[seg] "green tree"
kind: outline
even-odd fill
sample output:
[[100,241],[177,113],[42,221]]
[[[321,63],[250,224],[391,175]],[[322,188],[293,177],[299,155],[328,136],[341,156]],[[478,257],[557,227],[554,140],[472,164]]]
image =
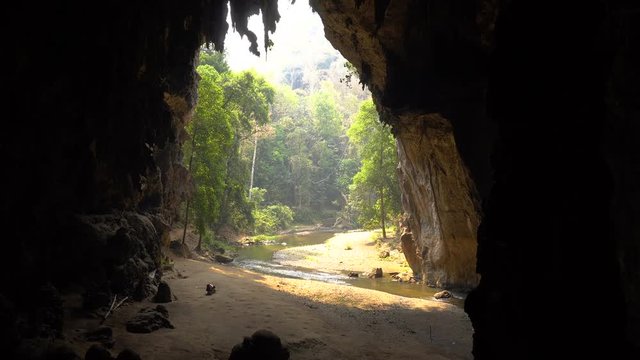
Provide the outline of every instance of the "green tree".
[[395,141],[388,126],[379,121],[378,115],[372,100],[367,100],[362,103],[355,120],[347,132],[350,140],[356,148],[362,160],[362,165],[359,172],[354,176],[350,189],[350,199],[353,207],[360,212],[359,221],[363,224],[370,224],[378,220],[383,232],[383,237],[386,238],[386,223],[391,215],[400,213],[400,201],[399,190],[396,173],[397,157]]
[[230,72],[230,67],[226,60],[226,56],[223,52],[216,51],[210,48],[203,47],[200,53],[199,58],[199,65],[209,65],[215,68],[217,72],[221,74]]
[[194,190],[191,199],[186,202],[185,230],[183,237],[183,245],[189,219],[190,205],[192,205],[195,226],[199,234],[198,250],[200,250],[202,238],[205,234],[208,226],[219,216],[221,206],[220,199],[224,190],[225,184],[223,175],[226,171],[225,160],[226,154],[231,145],[233,133],[228,114],[223,108],[224,92],[220,85],[221,78],[217,71],[211,65],[202,65],[197,68],[200,79],[198,87],[198,101],[193,118],[187,127],[187,131],[191,138],[185,147],[185,154],[189,159],[189,168],[194,184]]
[[235,130],[230,148],[225,155],[226,157],[225,188],[221,198],[221,208],[220,215],[215,223],[216,231],[228,224],[237,229],[251,227],[253,220],[251,209],[248,199],[251,173],[251,163],[253,152],[256,148],[256,134],[259,128],[269,122],[269,109],[274,97],[274,89],[264,78],[251,71],[244,71],[239,73],[225,73],[222,83],[224,91],[224,99],[223,106],[229,115],[230,122]]
[[347,142],[345,135],[345,130],[342,125],[344,115],[340,113],[336,101],[337,94],[332,84],[324,81],[319,91],[310,97],[311,111],[314,139],[309,148],[313,165],[312,180],[312,193],[315,207],[337,210],[341,207],[342,199],[338,184],[338,173],[340,160],[344,155]]

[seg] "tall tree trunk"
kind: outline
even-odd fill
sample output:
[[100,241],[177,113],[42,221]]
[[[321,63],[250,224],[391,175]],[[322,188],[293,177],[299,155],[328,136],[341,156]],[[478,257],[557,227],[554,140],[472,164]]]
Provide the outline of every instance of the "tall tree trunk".
[[256,127],[254,139],[254,145],[252,163],[250,179],[249,193],[248,198],[250,201],[252,197],[252,192],[254,180],[254,176],[256,159],[257,149],[258,138],[257,125]]
[[201,251],[202,236],[202,232],[199,232],[199,236],[198,243],[195,249],[196,251],[196,252],[200,253]]
[[225,186],[220,207],[220,214],[215,224],[214,233],[218,233],[222,226],[228,222],[228,218],[229,198],[231,189],[229,185],[231,177],[230,169],[233,161],[237,161],[237,157],[234,155],[238,152],[239,144],[239,140],[238,135],[236,132],[234,135],[234,141],[228,157],[227,158],[225,180]]
[[385,221],[386,215],[384,205],[384,183],[382,177],[383,160],[384,148],[384,144],[382,140],[382,131],[380,131],[381,135],[380,147],[379,162],[379,170],[381,171],[380,175],[380,195],[381,207],[380,211],[381,215],[381,222],[383,239],[386,239],[386,228]]
[[[185,217],[185,221],[182,239],[182,245],[185,245],[186,239],[186,234],[189,221],[190,198],[187,198],[186,204]],[[190,156],[188,171],[191,172],[192,164],[195,152],[196,134],[196,127],[194,123],[194,133],[192,139],[191,155]]]
[[386,239],[386,228],[385,221],[386,215],[384,205],[384,186],[381,186],[380,190],[381,202],[381,221],[382,229],[383,239]]

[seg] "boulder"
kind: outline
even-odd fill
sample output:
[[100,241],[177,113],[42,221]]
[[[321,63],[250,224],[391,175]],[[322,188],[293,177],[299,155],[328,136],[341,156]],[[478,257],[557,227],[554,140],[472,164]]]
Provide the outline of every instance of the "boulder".
[[189,249],[186,245],[187,244],[182,244],[181,240],[174,240],[170,242],[169,247],[174,254],[178,256],[186,258],[190,258],[191,254],[191,252]]
[[215,254],[213,259],[219,263],[221,263],[225,264],[233,262],[233,258],[220,254]]
[[172,295],[171,290],[167,282],[163,281],[162,280],[158,286],[158,289],[156,294],[153,299],[153,302],[158,303],[167,303],[172,301]]
[[257,331],[250,337],[245,337],[242,343],[240,343],[234,346],[228,360],[254,360],[258,359],[265,360],[288,360],[290,356],[288,349],[282,345],[280,338],[277,335],[270,331],[262,329]]
[[452,294],[448,291],[447,290],[443,290],[443,291],[438,292],[434,294],[434,298],[438,299],[442,299],[451,298],[452,296]]
[[[136,300],[141,300],[149,296],[148,285],[157,283],[157,279],[150,279],[149,274],[154,272],[160,265],[160,235],[154,222],[165,232],[166,228],[162,223],[160,215],[144,214],[133,212],[118,212],[103,214],[81,215],[76,216],[71,231],[70,237],[77,240],[67,252],[70,258],[69,263],[75,264],[73,271],[79,268],[83,269],[82,278],[91,280],[85,299],[85,308],[90,310],[98,308],[109,302],[113,293],[125,294]],[[69,277],[75,276],[70,273]]]
[[109,350],[100,345],[94,344],[87,351],[85,355],[85,360],[113,360],[113,358]]
[[92,330],[88,331],[84,334],[85,339],[88,341],[111,342],[113,334],[112,328],[108,326],[100,326]]
[[159,305],[154,308],[144,308],[130,320],[126,324],[127,331],[134,333],[149,333],[157,330],[161,328],[175,328],[168,318],[168,312],[164,306]]
[[382,268],[376,268],[372,269],[368,276],[370,278],[382,278],[383,276],[383,272]]
[[116,359],[117,360],[141,360],[141,358],[139,354],[131,349],[125,348],[118,355]]

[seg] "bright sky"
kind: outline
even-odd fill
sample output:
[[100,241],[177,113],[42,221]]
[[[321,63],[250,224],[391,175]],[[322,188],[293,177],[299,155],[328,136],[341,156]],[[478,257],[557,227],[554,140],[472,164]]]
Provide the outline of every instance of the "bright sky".
[[[257,57],[249,52],[249,42],[245,36],[242,40],[239,34],[233,30],[231,26],[225,42],[225,50],[230,67],[235,71],[250,69],[254,69],[273,82],[280,82],[279,76],[282,69],[288,65],[300,65],[317,59],[319,54],[328,53],[334,53],[338,56],[342,57],[325,38],[323,26],[318,14],[314,13],[306,1],[297,1],[294,5],[288,1],[278,1],[281,18],[277,25],[276,32],[269,35],[274,45],[265,58],[263,39],[264,33],[260,15],[252,16],[249,20],[249,27],[257,36],[261,56]],[[227,20],[231,25],[230,16]]]

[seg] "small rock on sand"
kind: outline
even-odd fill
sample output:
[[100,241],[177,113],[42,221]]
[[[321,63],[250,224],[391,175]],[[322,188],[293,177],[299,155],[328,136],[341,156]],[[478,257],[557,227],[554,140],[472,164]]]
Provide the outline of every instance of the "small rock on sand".
[[434,293],[434,298],[439,299],[451,298],[452,296],[452,295],[449,291],[445,290],[438,292],[435,295]]

